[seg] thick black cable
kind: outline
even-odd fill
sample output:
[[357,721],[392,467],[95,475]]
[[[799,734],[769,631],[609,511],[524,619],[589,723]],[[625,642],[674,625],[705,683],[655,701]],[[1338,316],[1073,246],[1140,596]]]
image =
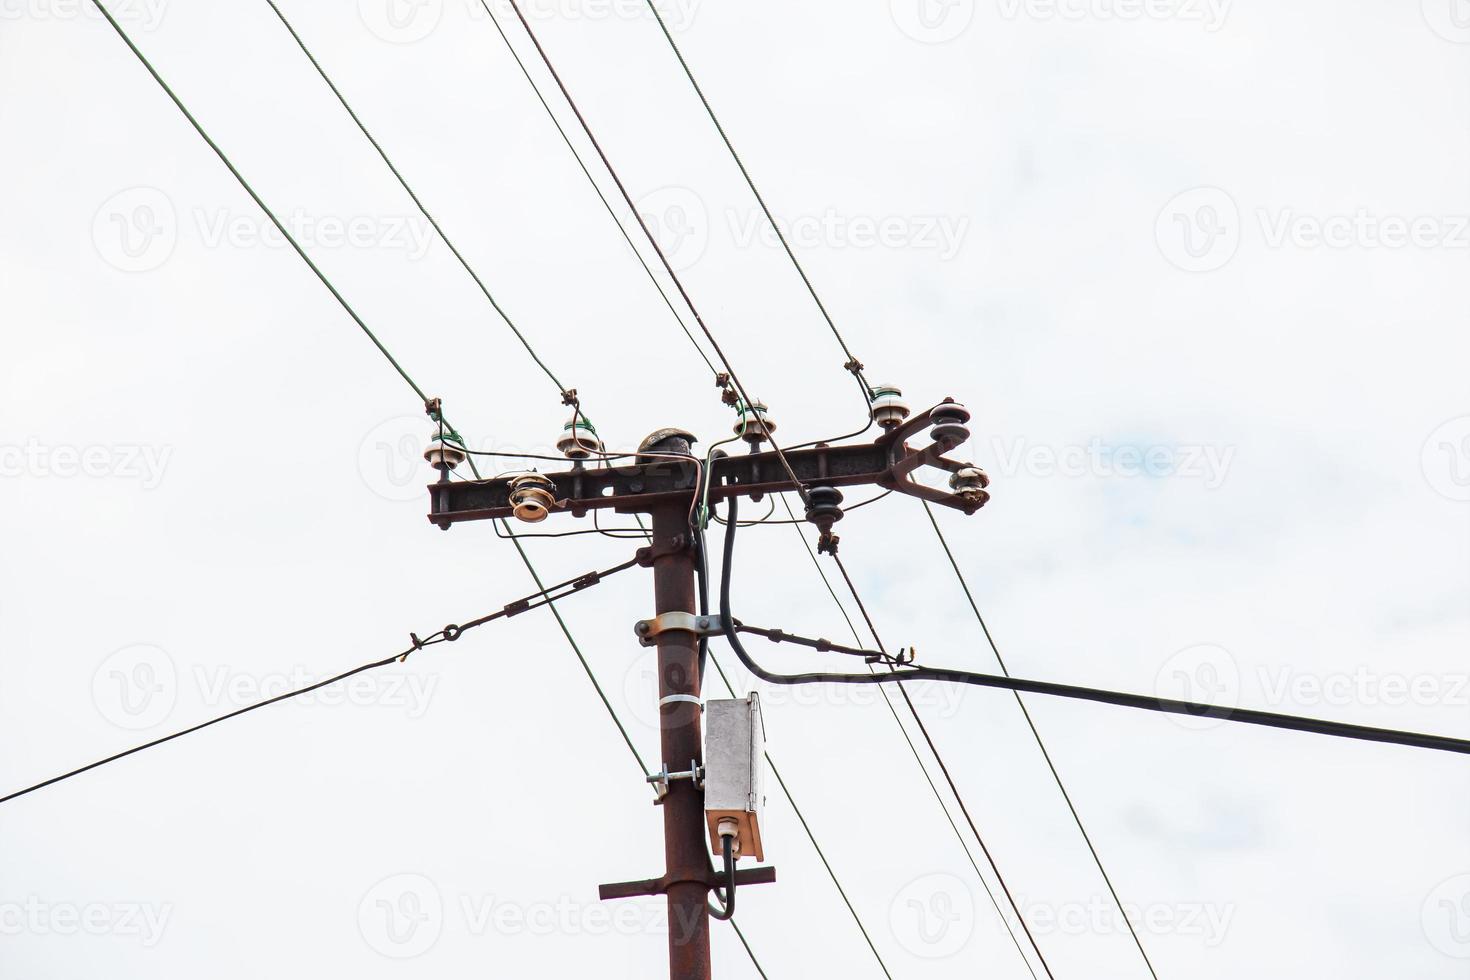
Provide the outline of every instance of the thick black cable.
[[[1021,695],[1012,691],[1013,696],[1072,817],[1115,904],[1121,912],[1123,903],[1063,780]],[[1010,673],[965,578],[928,502],[923,501],[925,511],[975,616],[1003,674],[1009,677]],[[1158,980],[1158,975],[1131,920],[1124,914],[1123,918],[1141,957],[1154,980]]]
[[[518,0],[507,0],[591,144],[601,160],[625,202],[698,325],[713,349],[746,406],[758,404],[750,395],[694,303],[691,297],[635,203],[631,195],[610,160],[520,7]],[[767,438],[803,501],[807,501],[807,493],[804,486],[796,476],[780,446],[767,433]]]
[[[764,756],[766,763],[812,845],[819,859],[878,965],[888,980],[894,979],[861,917],[842,884],[802,810],[770,754],[766,752]],[[739,696],[720,662],[711,652],[710,659],[731,697]]]
[[[892,976],[860,915],[848,895],[815,835],[800,806],[795,799],[770,753],[766,750],[763,754],[767,765],[797,818],[840,897],[884,975],[891,980]],[[708,610],[708,584],[707,551],[703,529],[696,526],[699,564],[704,566],[698,580],[702,589],[701,610]],[[719,660],[707,647],[707,638],[702,638],[701,650],[708,653],[708,657],[730,697],[740,697]],[[701,662],[701,678],[703,678],[703,662]]]
[[711,904],[710,913],[711,917],[721,921],[727,921],[733,918],[735,912],[736,892],[735,861],[733,853],[733,837],[727,835],[722,838],[722,850],[724,877],[724,888],[715,888],[720,902],[720,907]]
[[1080,686],[931,667],[909,667],[889,673],[855,674],[817,672],[784,675],[764,669],[748,655],[734,627],[729,607],[729,572],[733,557],[733,526],[726,533],[721,591],[721,615],[724,634],[742,663],[757,677],[770,683],[785,685],[817,683],[876,684],[915,680],[937,681],[1083,700],[1151,711],[1217,719],[1274,728],[1470,755],[1470,740],[1430,734],[1384,729],[1262,711],[1130,694]]

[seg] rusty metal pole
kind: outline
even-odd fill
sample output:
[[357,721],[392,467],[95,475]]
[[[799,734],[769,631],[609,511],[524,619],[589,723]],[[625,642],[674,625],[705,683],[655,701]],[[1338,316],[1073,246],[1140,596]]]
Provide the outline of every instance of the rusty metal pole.
[[[672,780],[662,804],[665,834],[670,968],[671,980],[707,980],[711,977],[706,846],[703,791],[692,779]],[[699,705],[686,700],[665,701],[673,694],[699,698],[701,687],[698,659],[698,639],[690,632],[675,630],[661,633],[657,638],[661,759],[670,771],[686,771],[692,763],[702,765],[701,715]],[[656,613],[697,612],[694,555],[691,545],[687,503],[673,502],[652,511],[655,589]]]

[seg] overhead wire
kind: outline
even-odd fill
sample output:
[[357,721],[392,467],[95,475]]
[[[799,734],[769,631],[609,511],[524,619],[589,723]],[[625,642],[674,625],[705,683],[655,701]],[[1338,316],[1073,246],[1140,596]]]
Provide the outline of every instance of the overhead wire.
[[[428,397],[309,256],[250,185],[243,175],[219,146],[210,136],[102,2],[98,0],[90,1],[195,130],[292,246],[295,251],[417,395],[427,403]],[[595,675],[553,602],[550,608],[594,688],[637,758],[638,754]],[[517,550],[533,579],[540,585],[540,579],[529,557],[517,542]],[[478,476],[473,457],[468,457],[469,464]],[[648,771],[639,757],[639,763],[646,776]]]
[[[1072,817],[1115,904],[1121,909],[1123,905],[1116,888],[1082,820],[1070,793],[1067,789],[1051,755],[1020,693],[1012,691],[1013,696]],[[930,522],[1003,675],[1012,676],[1004,660],[934,513],[927,501],[923,501],[924,510]],[[1158,975],[1135,929],[1129,924],[1129,932],[1152,977],[1157,980]]]
[[[915,680],[938,681],[1082,700],[1155,712],[1183,715],[1343,738],[1470,755],[1470,740],[1426,733],[1380,728],[1259,710],[1131,694],[1089,687],[1001,676],[961,670],[913,665],[887,673],[853,674],[833,672],[781,673],[768,670],[752,659],[740,641],[729,606],[729,576],[721,581],[721,620],[723,632],[740,660],[755,676],[770,683],[785,685],[825,683],[866,685]],[[723,566],[727,573],[733,561],[734,524],[727,524]],[[730,497],[731,520],[734,516],[736,497]]]
[[412,378],[368,325],[331,282],[260,196],[161,76],[100,0],[90,0],[208,146],[215,154],[297,254],[402,378],[422,400],[427,401],[428,397],[416,381]]
[[286,17],[274,0],[265,0],[305,56],[415,205],[497,313],[519,341],[536,364],[562,393],[568,389],[536,352],[528,340],[495,298],[479,275],[428,209],[378,141],[368,129],[341,91],[319,62],[290,21]]
[[[856,359],[802,264],[796,255],[766,201],[696,78],[688,62],[653,0],[644,0],[710,119],[814,302],[850,363],[856,363]],[[1122,914],[1124,906],[1067,790],[1019,694],[1013,692],[1047,764],[1117,908]],[[1158,975],[1131,920],[1123,914],[1129,933],[1153,980],[1158,980]],[[961,574],[961,582],[999,663],[1000,655]],[[959,568],[926,501],[925,508],[955,571],[959,576]],[[871,390],[859,371],[855,372],[863,386],[866,400],[871,407]],[[1002,671],[1008,674],[1002,662]]]
[[[1035,969],[1022,947],[1013,927],[1000,906],[999,901],[976,861],[958,825],[954,819],[907,729],[903,724],[886,689],[880,686],[879,690],[883,695],[884,703],[954,835],[1028,972],[1036,980]],[[796,532],[814,568],[856,642],[862,642],[856,626],[820,564],[805,535],[798,526]],[[789,503],[782,497],[788,513],[792,513]],[[798,523],[793,514],[790,523]]]
[[[406,660],[410,655],[427,647],[460,639],[465,632],[498,620],[515,616],[536,608],[553,605],[554,600],[584,591],[611,576],[639,563],[636,558],[598,572],[594,572],[547,587],[538,582],[539,592],[505,605],[501,609],[461,624],[451,624],[424,638],[410,633],[411,645],[400,653],[359,666],[329,678],[274,696],[66,772],[0,798],[2,804],[108,764],[270,705],[316,691],[365,672]],[[568,590],[558,598],[551,594],[563,589]]]
[[[937,764],[965,820],[981,849],[991,870],[995,876],[1018,923],[1047,976],[1054,979],[1053,971],[1046,959],[989,847],[986,843],[945,760],[904,684],[900,682],[895,685]],[[832,557],[880,652],[887,656],[887,649],[839,554],[833,552]],[[868,671],[873,672],[871,664]]]
[[762,194],[757,187],[749,171],[693,74],[689,65],[653,1],[646,0],[647,5],[674,53],[681,67],[765,216],[786,254],[799,274],[808,292],[848,360],[849,369],[857,378],[870,404],[871,390],[863,375],[863,366],[853,353],[819,295]]
[[[573,435],[577,437],[581,406],[574,390],[568,389],[542,359],[490,292],[483,281],[429,211],[318,61],[294,27],[273,0],[266,1],[310,62],[420,211],[531,357],[574,408],[570,428]],[[548,105],[487,4],[485,10],[565,142],[624,238],[699,355],[713,372],[714,367],[685,324],[613,210]],[[547,602],[559,627],[590,680],[628,748],[646,777],[649,769],[592,670],[589,663],[554,602]],[[522,538],[567,536],[590,533],[619,538],[624,535],[596,527],[590,531],[576,531],[559,534],[518,534],[511,531],[505,520],[494,522],[497,536],[511,539],[519,557],[536,583],[541,586],[540,576],[520,542]],[[471,468],[475,469],[472,455],[563,461],[564,457],[553,457],[530,454],[503,453],[470,449],[455,433],[457,444],[466,451]],[[764,978],[766,974],[757,956],[738,924],[732,920],[731,924],[757,972]],[[666,454],[609,454],[598,452],[599,460],[605,464],[609,460],[641,455],[662,456]],[[733,889],[730,906],[727,920],[733,913]],[[443,422],[441,417],[441,439],[443,435]],[[637,536],[648,536],[646,530]]]
[[[880,969],[888,980],[892,980],[892,975],[860,914],[852,901],[769,751],[765,750],[763,756],[783,795],[791,807],[842,901]],[[698,544],[697,564],[700,604],[702,611],[708,612],[708,583],[707,548],[702,526],[696,525],[695,533]],[[700,668],[702,677],[706,652],[730,698],[741,697],[719,660],[712,651],[707,650],[707,639],[702,637]]]
[[480,0],[481,5],[550,120],[617,228],[681,329],[713,375],[717,370],[675,307],[671,299],[649,265],[588,168],[579,150],[574,145],[491,8],[486,0]]
[[[545,66],[608,172],[624,201],[684,302],[726,371],[745,405],[753,406],[759,403],[751,396],[695,304],[691,296],[638,208],[631,195],[571,93],[555,67],[539,38],[524,14],[518,0],[507,0]],[[773,438],[767,436],[769,442],[800,496],[807,500],[806,488],[797,477],[784,452]]]

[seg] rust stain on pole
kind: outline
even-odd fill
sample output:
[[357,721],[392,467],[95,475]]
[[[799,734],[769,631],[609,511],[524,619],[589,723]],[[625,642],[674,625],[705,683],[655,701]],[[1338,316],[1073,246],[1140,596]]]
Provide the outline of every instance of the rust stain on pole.
[[[707,980],[711,975],[707,881],[710,863],[705,853],[703,791],[690,779],[672,781],[662,805],[664,818],[669,935],[670,975],[673,980]],[[676,501],[653,510],[654,548],[661,553],[654,565],[656,612],[696,612],[695,569],[689,534],[687,501]],[[659,699],[672,695],[701,695],[697,638],[690,632],[675,630],[658,635]],[[683,700],[666,703],[660,708],[660,740],[663,763],[682,769],[692,762],[702,765],[701,717],[698,705]]]

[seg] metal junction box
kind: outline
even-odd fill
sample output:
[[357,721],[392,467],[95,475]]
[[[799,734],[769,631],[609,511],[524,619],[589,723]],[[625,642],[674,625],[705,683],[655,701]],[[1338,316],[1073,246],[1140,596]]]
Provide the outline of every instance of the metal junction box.
[[718,824],[723,819],[734,819],[737,824],[740,855],[764,861],[760,827],[760,816],[764,806],[763,770],[764,766],[764,734],[758,695],[751,693],[747,698],[732,700],[710,700],[706,702],[705,729],[705,810],[712,849],[715,855],[722,854],[722,843],[718,834]]

